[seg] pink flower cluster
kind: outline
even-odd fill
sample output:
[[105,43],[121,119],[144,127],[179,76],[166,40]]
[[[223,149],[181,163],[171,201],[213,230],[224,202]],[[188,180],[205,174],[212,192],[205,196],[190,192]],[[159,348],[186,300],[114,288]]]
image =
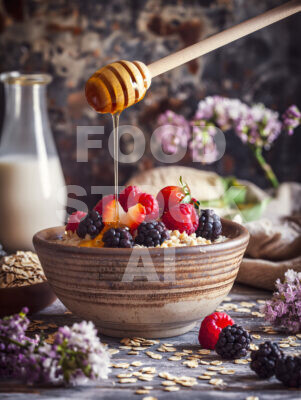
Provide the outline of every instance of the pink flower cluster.
[[195,161],[201,161],[210,162],[215,161],[215,145],[214,138],[217,127],[223,131],[233,129],[242,141],[254,147],[269,149],[271,145],[278,137],[283,129],[291,135],[294,129],[301,124],[301,114],[296,105],[290,106],[282,116],[283,121],[280,120],[278,113],[269,109],[262,104],[257,104],[249,106],[237,99],[231,99],[219,96],[208,96],[199,102],[198,108],[193,119],[189,122],[183,117],[169,110],[159,116],[158,122],[159,127],[156,131],[156,138],[161,144],[164,151],[170,154],[174,154],[178,151],[180,147],[189,148]]
[[262,307],[262,311],[265,315],[265,319],[276,327],[283,329],[292,333],[296,333],[301,331],[301,273],[293,270],[288,270],[285,274],[284,282],[281,282],[279,278],[276,282],[276,288],[277,290],[273,295],[271,300],[266,301],[265,305]]

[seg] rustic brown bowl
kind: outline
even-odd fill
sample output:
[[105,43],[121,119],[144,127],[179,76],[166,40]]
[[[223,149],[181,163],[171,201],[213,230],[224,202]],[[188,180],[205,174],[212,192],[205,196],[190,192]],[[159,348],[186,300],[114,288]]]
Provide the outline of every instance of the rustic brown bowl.
[[223,242],[210,245],[170,248],[133,249],[105,248],[87,248],[64,245],[56,241],[63,233],[64,227],[51,228],[38,232],[32,239],[47,278],[57,296],[69,310],[83,318],[94,321],[103,334],[117,337],[132,336],[140,336],[148,338],[177,336],[191,330],[197,321],[214,311],[231,289],[249,240],[249,234],[244,227],[231,221],[223,220],[223,233],[228,239]]
[[0,317],[6,316],[20,312],[23,307],[28,307],[30,314],[36,313],[46,307],[53,303],[57,299],[53,291],[48,282],[39,283],[25,286],[9,288],[0,288]]

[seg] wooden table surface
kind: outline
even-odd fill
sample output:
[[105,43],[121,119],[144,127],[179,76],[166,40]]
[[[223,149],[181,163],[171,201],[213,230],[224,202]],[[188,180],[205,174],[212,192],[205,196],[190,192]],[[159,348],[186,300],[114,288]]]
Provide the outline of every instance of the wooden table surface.
[[[217,366],[200,364],[201,360],[209,362],[220,359],[213,351],[208,355],[202,355],[196,368],[190,368],[184,364],[190,354],[177,361],[168,361],[174,352],[161,353],[156,350],[162,343],[170,343],[179,352],[190,349],[195,355],[200,348],[198,341],[198,335],[199,323],[194,330],[182,336],[160,340],[160,343],[152,346],[148,349],[163,357],[159,360],[150,358],[145,352],[148,350],[139,351],[137,355],[128,355],[129,349],[120,349],[121,344],[119,339],[101,336],[102,341],[108,344],[110,349],[120,350],[112,356],[112,363],[117,364],[121,363],[130,364],[136,361],[141,361],[141,366],[129,366],[125,368],[112,368],[109,379],[93,386],[83,387],[27,387],[14,382],[0,381],[0,399],[24,399],[28,400],[43,399],[47,400],[62,399],[109,399],[143,399],[151,396],[149,400],[158,399],[185,399],[189,400],[198,399],[233,399],[237,400],[249,398],[254,400],[257,396],[260,400],[301,399],[301,390],[286,388],[274,378],[267,380],[259,380],[247,364],[238,364],[233,361],[223,361],[222,368],[236,370],[234,375],[222,375],[219,370],[210,372],[216,373],[211,379],[222,379],[223,383],[219,385],[210,384],[208,380],[202,380],[197,377],[204,374],[208,369]],[[258,344],[267,339],[278,342],[283,339],[287,339],[288,335],[277,333],[269,333],[265,332],[268,325],[258,313],[260,305],[259,301],[270,297],[272,293],[238,285],[235,285],[231,292],[222,305],[236,322],[251,332],[254,336],[253,343]],[[60,302],[56,301],[52,306],[31,317],[31,320],[38,320],[37,326],[47,328],[49,322],[58,326],[69,325],[78,320],[76,316],[68,312]],[[190,387],[179,386],[179,391],[167,392],[162,384],[164,380],[157,375],[161,372],[168,372],[173,375],[182,376],[196,377],[197,384]],[[130,383],[119,383],[118,375],[124,373],[132,373],[146,367],[156,367],[156,373],[151,381],[143,381],[136,377],[137,381]],[[301,347],[301,340],[297,338],[294,345],[282,349],[286,352],[300,354]],[[152,387],[148,394],[135,394],[136,391],[146,386]],[[55,328],[49,328],[44,331],[48,334],[55,332]]]

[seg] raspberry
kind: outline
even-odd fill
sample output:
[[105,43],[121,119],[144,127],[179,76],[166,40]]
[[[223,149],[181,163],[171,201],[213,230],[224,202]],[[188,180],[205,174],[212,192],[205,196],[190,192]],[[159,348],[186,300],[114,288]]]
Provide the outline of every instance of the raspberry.
[[133,247],[133,238],[131,234],[127,228],[112,228],[107,231],[104,234],[102,239],[104,243],[105,247],[120,248],[129,248]]
[[218,236],[220,236],[222,232],[222,226],[220,218],[214,211],[210,209],[205,209],[207,210],[201,210],[199,219],[199,223],[198,227],[195,234],[209,240],[214,240],[218,238]]
[[101,216],[103,213],[103,211],[107,204],[111,202],[111,201],[115,199],[115,195],[111,194],[111,195],[104,196],[101,200],[100,199],[94,208],[94,210],[96,210]]
[[276,363],[276,367],[275,374],[277,379],[282,382],[285,386],[297,388],[301,387],[301,355],[293,357],[294,356],[288,356],[278,359]]
[[169,239],[169,234],[163,222],[155,221],[151,221],[147,222],[143,222],[139,225],[136,238],[135,239],[135,243],[149,247],[155,247],[160,245],[167,239]]
[[269,341],[267,341],[259,345],[259,349],[251,351],[251,362],[250,367],[260,378],[264,379],[269,378],[273,376],[275,372],[275,367],[277,360],[283,357],[283,353],[278,347],[277,343],[273,343]]
[[173,207],[162,216],[162,220],[167,228],[171,230],[177,230],[181,232],[181,233],[185,231],[187,234],[191,234],[195,232],[197,228],[198,224],[198,216],[196,210],[192,204],[188,204],[182,203],[184,204],[178,204]]
[[215,347],[215,351],[223,358],[228,359],[240,358],[245,357],[250,346],[251,338],[248,332],[240,326],[233,324],[235,325],[230,325],[222,329]]
[[80,238],[84,238],[87,234],[91,236],[91,238],[95,238],[101,231],[103,229],[104,225],[102,221],[102,218],[98,212],[94,210],[93,210],[88,213],[88,214],[79,224],[77,230],[77,234]]
[[136,197],[136,203],[138,203],[142,204],[145,208],[146,214],[145,221],[149,221],[158,219],[159,215],[159,206],[157,201],[151,194],[143,193],[142,194],[138,194]]
[[78,211],[76,211],[69,216],[68,222],[65,228],[66,231],[69,231],[76,232],[80,222],[87,214],[86,212]]
[[141,191],[137,186],[127,186],[119,195],[119,202],[125,211],[127,212],[130,207],[138,203],[138,201],[136,201],[137,195],[138,195],[142,192]]
[[225,313],[218,312],[214,312],[214,313],[204,318],[201,325],[199,332],[199,342],[202,347],[208,349],[214,349],[222,329],[229,325],[233,325],[235,323],[230,316]]

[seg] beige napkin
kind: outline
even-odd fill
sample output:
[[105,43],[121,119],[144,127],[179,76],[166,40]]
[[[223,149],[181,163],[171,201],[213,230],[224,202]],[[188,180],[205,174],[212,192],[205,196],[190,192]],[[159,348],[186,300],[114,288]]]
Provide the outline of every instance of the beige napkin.
[[250,233],[250,241],[246,253],[239,270],[237,281],[257,287],[273,290],[276,278],[282,278],[285,272],[290,268],[301,272],[301,218],[300,213],[301,185],[296,183],[284,183],[279,188],[276,196],[270,203],[265,213],[265,218],[244,224]]

